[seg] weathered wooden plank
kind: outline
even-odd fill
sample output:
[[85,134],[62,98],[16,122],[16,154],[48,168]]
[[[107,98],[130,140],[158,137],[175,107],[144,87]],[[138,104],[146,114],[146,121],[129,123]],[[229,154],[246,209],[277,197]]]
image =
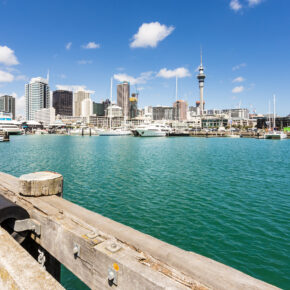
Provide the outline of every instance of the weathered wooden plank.
[[24,250],[5,230],[0,227],[0,289],[25,289],[29,290],[33,289],[37,290],[42,289],[64,289],[61,285]]
[[[6,178],[6,183],[1,183],[2,178],[0,172],[0,188],[2,184],[2,194],[27,209],[31,216],[42,224],[42,231],[41,238],[36,240],[48,251],[76,275],[92,288],[97,289],[110,288],[108,284],[108,270],[116,262],[119,266],[118,278],[119,282],[117,286],[121,289],[163,289],[167,288],[178,289],[186,289],[190,288],[203,289],[207,288],[228,289],[275,289],[275,287],[244,274],[239,271],[207,258],[194,253],[185,251],[102,216],[56,196],[30,197],[30,198],[19,196],[15,184],[15,178]],[[121,250],[113,253],[107,249],[107,243],[111,243],[114,238],[121,246]],[[73,251],[75,244],[80,246],[79,256],[75,257]],[[95,238],[88,238],[89,233],[93,231],[101,233]],[[7,184],[7,180],[13,181],[14,186]],[[5,186],[11,191],[4,190]]]

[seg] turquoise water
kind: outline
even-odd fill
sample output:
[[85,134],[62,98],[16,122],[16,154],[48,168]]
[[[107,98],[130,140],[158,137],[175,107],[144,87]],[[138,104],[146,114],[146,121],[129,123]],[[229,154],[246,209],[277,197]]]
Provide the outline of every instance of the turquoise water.
[[[275,141],[271,140],[216,138],[156,138],[51,136],[19,136],[11,137],[11,142],[0,144],[0,170],[17,176],[34,171],[49,170],[61,173],[64,177],[64,197],[89,209],[187,250],[193,251],[231,266],[253,276],[285,289],[290,289],[290,248],[289,244],[290,228],[290,140]],[[63,268],[62,284],[69,289],[81,289],[84,285]]]

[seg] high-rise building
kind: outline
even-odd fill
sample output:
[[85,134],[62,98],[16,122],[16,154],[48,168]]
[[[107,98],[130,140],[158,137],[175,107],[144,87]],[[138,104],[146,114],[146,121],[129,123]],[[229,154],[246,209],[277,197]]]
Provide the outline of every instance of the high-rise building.
[[56,115],[67,116],[72,116],[73,114],[73,95],[72,91],[62,90],[57,90],[53,92],[53,106],[55,109],[55,113]]
[[26,109],[26,119],[29,120],[34,120],[34,112],[44,108],[49,108],[50,106],[50,91],[48,83],[48,80],[40,77],[35,77],[37,78],[32,78],[30,82],[29,83],[25,85],[25,89]]
[[130,94],[130,83],[125,81],[117,85],[117,105],[122,108],[122,109],[124,116],[129,117],[130,106],[129,102]]
[[185,121],[187,120],[187,116],[188,106],[187,102],[183,100],[177,100],[173,105],[173,106],[175,109],[176,116],[176,120],[181,121]]
[[0,97],[0,112],[10,113],[12,114],[12,118],[15,119],[15,98],[13,96],[5,95]]
[[129,118],[132,119],[137,117],[138,113],[138,94],[136,93],[132,93],[132,94],[129,100]]
[[203,93],[204,85],[204,81],[206,77],[204,73],[204,69],[202,63],[202,52],[201,55],[201,63],[199,67],[199,75],[198,73],[197,78],[199,83],[200,95],[200,113],[201,117],[203,115],[204,107],[204,98]]
[[78,91],[74,93],[74,101],[73,112],[73,116],[80,117],[82,113],[82,101],[90,98],[90,93],[86,91],[82,90],[84,91]]

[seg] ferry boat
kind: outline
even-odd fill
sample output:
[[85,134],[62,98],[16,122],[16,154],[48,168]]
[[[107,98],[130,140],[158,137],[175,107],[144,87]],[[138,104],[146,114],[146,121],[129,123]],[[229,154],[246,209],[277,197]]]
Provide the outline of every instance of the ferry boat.
[[8,133],[10,135],[19,135],[23,133],[23,130],[21,129],[16,125],[12,123],[8,123],[9,122],[5,123],[0,123],[0,130],[4,130],[3,131]]
[[171,128],[170,127],[163,124],[149,124],[147,125],[141,125],[137,127],[133,130],[132,131],[135,137],[164,137],[171,132]]

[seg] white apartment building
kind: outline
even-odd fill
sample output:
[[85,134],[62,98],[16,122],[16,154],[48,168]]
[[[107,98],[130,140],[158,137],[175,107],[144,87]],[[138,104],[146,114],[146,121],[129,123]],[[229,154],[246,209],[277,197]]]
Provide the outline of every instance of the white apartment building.
[[35,77],[37,78],[32,78],[29,83],[25,85],[25,89],[26,111],[26,120],[34,120],[35,116],[35,112],[41,109],[45,108],[49,108],[51,103],[50,98],[50,91],[48,83],[48,80],[40,77]]

